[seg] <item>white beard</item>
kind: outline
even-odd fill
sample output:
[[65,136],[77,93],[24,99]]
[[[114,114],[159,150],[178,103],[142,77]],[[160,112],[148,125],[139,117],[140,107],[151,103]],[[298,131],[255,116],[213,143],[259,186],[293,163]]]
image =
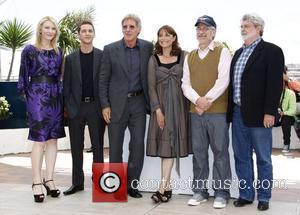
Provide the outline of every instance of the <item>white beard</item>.
[[245,35],[242,34],[241,36],[243,41],[249,40],[250,39],[254,37],[255,36],[255,32],[253,32],[253,33]]

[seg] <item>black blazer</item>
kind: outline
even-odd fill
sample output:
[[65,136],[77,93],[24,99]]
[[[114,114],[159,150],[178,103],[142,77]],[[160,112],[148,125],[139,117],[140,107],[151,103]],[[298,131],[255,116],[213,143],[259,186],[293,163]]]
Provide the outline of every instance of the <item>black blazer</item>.
[[[118,121],[121,117],[123,112],[127,101],[128,87],[128,74],[129,70],[127,65],[125,53],[123,39],[105,46],[103,54],[102,64],[99,81],[99,92],[101,104],[101,108],[111,107],[112,113],[112,121]],[[147,77],[148,69],[148,62],[153,50],[153,44],[145,40],[139,39],[140,51],[140,56],[141,80],[147,108],[149,112],[149,108],[148,83]]]
[[[64,100],[66,108],[68,113],[68,117],[73,118],[77,115],[80,106],[82,94],[82,77],[80,61],[80,54],[79,49],[66,57],[64,71],[64,77],[63,81],[64,85]],[[93,84],[94,90],[95,108],[97,112],[101,115],[100,100],[98,95],[99,91],[98,87],[100,68],[101,70],[101,65],[103,52],[100,49],[94,48],[93,69]]]
[[[278,110],[279,102],[283,86],[284,56],[281,48],[271,43],[261,40],[261,42],[257,45],[247,62],[241,80],[241,113],[243,121],[247,127],[263,127],[263,119],[265,114],[273,115],[274,117]],[[233,83],[234,75],[233,73],[235,64],[237,60],[242,52],[242,47],[236,51],[231,62],[229,91],[227,117],[228,122],[232,122],[233,108],[234,105],[233,100]]]

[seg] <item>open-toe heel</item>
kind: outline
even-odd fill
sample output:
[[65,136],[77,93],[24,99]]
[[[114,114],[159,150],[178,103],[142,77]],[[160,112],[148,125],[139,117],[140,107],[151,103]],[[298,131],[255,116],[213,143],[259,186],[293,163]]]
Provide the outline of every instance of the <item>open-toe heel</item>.
[[167,197],[168,199],[168,200],[172,198],[172,190],[166,190],[163,195]]
[[55,198],[59,196],[60,194],[60,190],[58,189],[51,190],[50,188],[47,184],[48,182],[53,181],[53,179],[47,180],[43,179],[43,184],[46,189],[47,193],[47,195],[52,195],[50,196]]
[[151,197],[151,198],[154,202],[155,203],[163,202],[167,202],[169,199],[158,191],[154,193]]
[[[40,194],[34,194],[34,201],[38,203],[39,203],[43,202],[45,197],[44,193]],[[42,183],[33,184],[35,183],[32,184],[32,190],[34,186],[43,185]]]

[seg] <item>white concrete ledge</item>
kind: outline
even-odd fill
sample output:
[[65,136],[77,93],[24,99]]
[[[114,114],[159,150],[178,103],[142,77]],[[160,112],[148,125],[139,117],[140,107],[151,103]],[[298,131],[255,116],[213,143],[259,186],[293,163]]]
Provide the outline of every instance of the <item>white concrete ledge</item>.
[[[0,155],[15,153],[30,152],[32,147],[32,141],[27,140],[28,132],[28,128],[21,129],[0,129]],[[273,128],[273,148],[282,148],[283,144],[283,141],[281,127],[276,127],[278,128]],[[58,150],[65,150],[70,149],[70,147],[68,127],[65,127],[66,135],[68,135],[64,138],[59,139],[58,146]],[[291,149],[300,149],[300,144],[299,139],[296,134],[292,126],[291,139]],[[90,145],[89,132],[86,126],[85,133],[85,148],[89,148],[91,144]],[[104,147],[108,147],[109,145],[107,130],[106,130],[104,140]],[[125,142],[128,138],[129,133],[126,130],[125,137]]]
[[[0,155],[18,153],[31,152],[33,142],[27,139],[28,135],[28,128],[23,128],[21,129],[0,129]],[[66,137],[58,140],[58,149],[61,150],[66,150],[70,149],[69,133],[68,128],[69,127],[65,127]],[[86,126],[85,131],[85,148],[89,148],[91,145],[88,129]],[[105,132],[104,143],[105,141],[104,147],[108,147],[108,138],[107,131]]]

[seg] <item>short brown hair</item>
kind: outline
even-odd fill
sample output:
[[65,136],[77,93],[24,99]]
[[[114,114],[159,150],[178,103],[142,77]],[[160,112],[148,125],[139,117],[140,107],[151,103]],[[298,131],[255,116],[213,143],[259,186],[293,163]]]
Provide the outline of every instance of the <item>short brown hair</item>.
[[92,21],[88,20],[83,20],[78,27],[78,33],[80,33],[81,27],[83,25],[91,25],[93,29],[94,33],[95,31],[95,29],[93,24]]
[[[181,52],[182,51],[178,42],[178,37],[176,32],[172,27],[168,25],[163,25],[165,26],[160,27],[157,33],[157,37],[159,37],[160,32],[163,30],[164,30],[168,33],[176,37],[175,41],[172,44],[172,49],[170,54],[173,56],[179,56]],[[155,44],[154,50],[154,54],[157,54],[162,55],[162,48],[159,43],[158,38]]]

